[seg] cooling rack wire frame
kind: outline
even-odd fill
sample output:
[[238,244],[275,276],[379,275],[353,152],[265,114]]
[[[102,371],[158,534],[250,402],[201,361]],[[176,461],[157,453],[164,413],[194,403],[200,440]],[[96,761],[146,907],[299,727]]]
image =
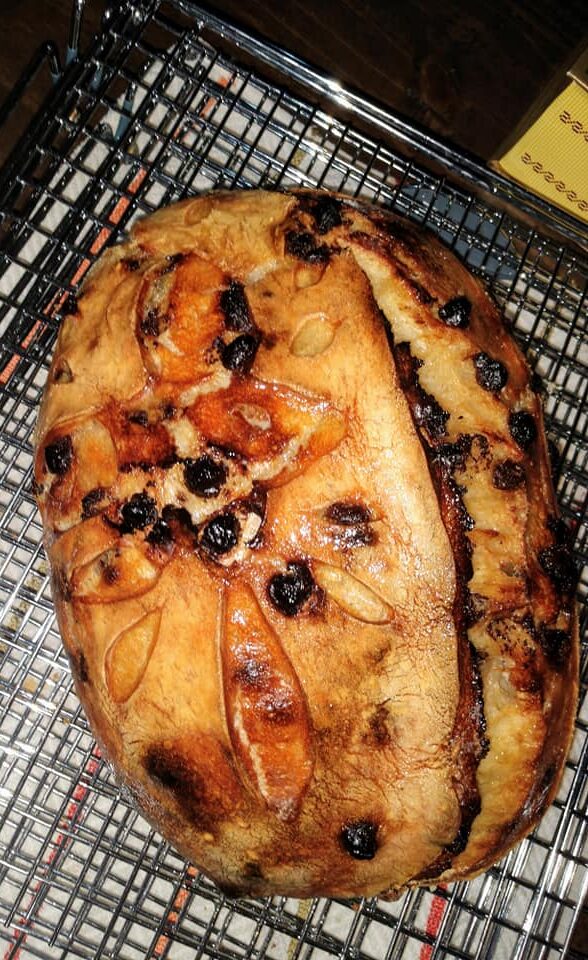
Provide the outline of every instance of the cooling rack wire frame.
[[[31,491],[31,436],[61,311],[104,246],[121,238],[135,218],[173,200],[215,187],[308,186],[331,188],[390,207],[431,228],[489,284],[544,384],[548,430],[559,459],[558,492],[564,515],[574,528],[578,565],[586,563],[587,258],[454,183],[468,163],[415,131],[416,157],[409,161],[404,149],[412,134],[407,124],[396,124],[397,137],[382,135],[381,115],[356,105],[345,120],[337,119],[330,94],[346,92],[301,65],[187,3],[153,1],[123,8],[109,20],[87,56],[70,67],[53,101],[16,150],[0,178],[1,213],[0,242],[0,470],[0,945],[2,958],[214,958],[263,960],[498,958],[521,960],[566,956],[574,923],[588,888],[586,848],[587,751],[586,648],[582,662],[582,698],[575,739],[557,799],[533,835],[481,878],[445,889],[415,891],[397,901],[228,900],[163,842],[126,802],[94,744],[76,698],[54,620],[39,520]],[[287,92],[285,77],[306,83],[308,98]],[[585,601],[588,579],[584,566],[578,594]],[[274,78],[264,80],[270,61]]]

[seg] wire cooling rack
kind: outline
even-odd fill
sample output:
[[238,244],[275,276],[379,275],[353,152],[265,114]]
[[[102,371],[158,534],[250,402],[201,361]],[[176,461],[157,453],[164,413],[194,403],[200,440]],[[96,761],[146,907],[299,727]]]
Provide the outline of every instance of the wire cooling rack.
[[[431,228],[489,283],[544,383],[548,429],[560,462],[558,488],[563,511],[576,532],[575,548],[580,566],[586,559],[587,258],[553,237],[553,229],[564,229],[568,241],[582,239],[582,227],[453,151],[278,51],[185,2],[118,4],[87,55],[70,66],[47,107],[0,174],[0,389],[1,486],[0,491],[0,944],[3,958],[215,958],[260,960],[498,958],[518,960],[565,956],[588,883],[586,848],[587,750],[586,655],[582,667],[582,701],[576,734],[558,797],[533,835],[480,879],[435,891],[417,890],[396,903],[227,899],[163,842],[125,801],[94,744],[74,693],[54,620],[39,520],[31,492],[31,435],[63,304],[106,243],[118,240],[134,218],[183,196],[216,186],[305,185],[332,188],[394,208]],[[514,198],[519,208],[544,218],[535,230],[503,205]],[[584,600],[588,585],[585,569],[578,592]]]

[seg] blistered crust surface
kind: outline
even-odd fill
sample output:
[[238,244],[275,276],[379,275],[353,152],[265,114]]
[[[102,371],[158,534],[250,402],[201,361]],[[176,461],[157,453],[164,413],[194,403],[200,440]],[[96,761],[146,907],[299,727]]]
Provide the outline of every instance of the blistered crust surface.
[[51,563],[57,614],[79,693],[95,732],[144,814],[187,856],[231,893],[360,896],[470,876],[490,865],[533,826],[554,794],[568,747],[576,702],[577,639],[573,613],[574,572],[566,530],[556,514],[540,408],[525,362],[486,292],[437,241],[389,215],[325,194],[257,192],[212,195],[176,204],[136,224],[129,240],[99,260],[62,326],[38,423],[35,481]]

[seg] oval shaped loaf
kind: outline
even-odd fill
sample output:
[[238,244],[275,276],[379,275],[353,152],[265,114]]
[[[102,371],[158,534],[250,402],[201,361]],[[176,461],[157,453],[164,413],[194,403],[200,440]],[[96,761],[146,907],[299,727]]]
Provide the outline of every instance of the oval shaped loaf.
[[482,285],[437,240],[387,213],[324,193],[252,191],[214,194],[176,204],[135,224],[128,241],[108,251],[95,266],[62,325],[38,424],[34,480],[45,529],[58,619],[78,692],[97,738],[144,814],[174,845],[229,893],[340,896],[393,895],[410,886],[470,877],[490,866],[533,827],[554,795],[571,737],[576,702],[578,651],[573,599],[575,573],[566,532],[554,500],[540,406],[523,357]]

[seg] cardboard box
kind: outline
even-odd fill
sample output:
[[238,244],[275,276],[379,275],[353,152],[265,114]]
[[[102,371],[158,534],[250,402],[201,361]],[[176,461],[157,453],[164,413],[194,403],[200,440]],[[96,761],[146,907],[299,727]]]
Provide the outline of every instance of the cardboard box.
[[588,224],[588,48],[558,82],[549,89],[527,114],[500,150],[497,158],[491,161],[491,166],[584,221]]

